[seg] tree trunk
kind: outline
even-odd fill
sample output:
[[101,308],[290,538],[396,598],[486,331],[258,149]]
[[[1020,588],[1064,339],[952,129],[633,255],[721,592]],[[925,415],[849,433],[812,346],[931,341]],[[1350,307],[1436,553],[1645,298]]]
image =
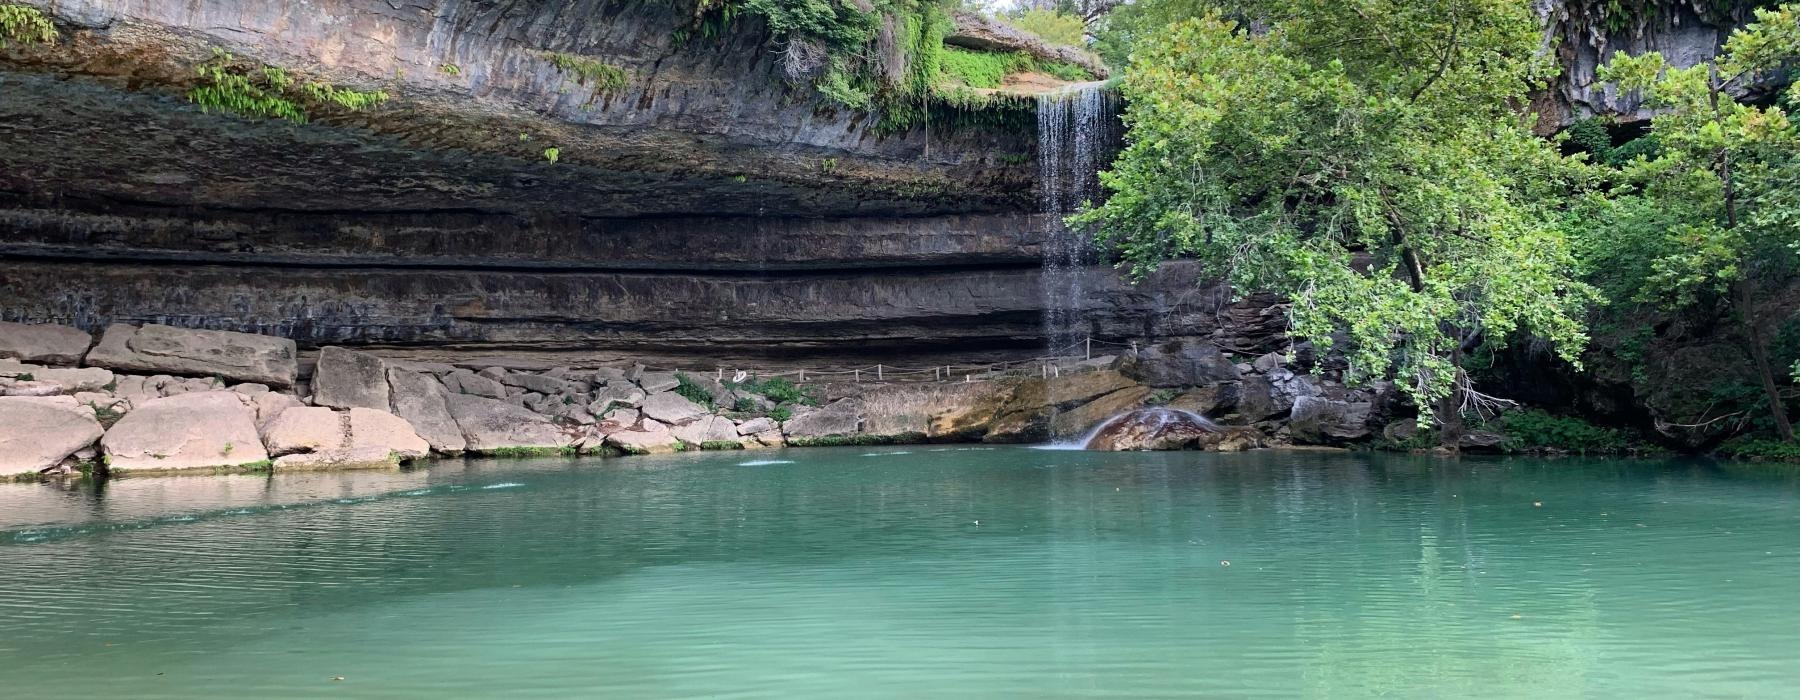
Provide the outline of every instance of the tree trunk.
[[1746,331],[1748,350],[1766,395],[1777,434],[1783,441],[1794,442],[1794,432],[1781,397],[1762,335],[1762,331],[1754,313],[1753,299],[1748,289],[1750,283],[1746,280],[1740,280],[1733,284],[1735,301]]
[[[1439,427],[1440,448],[1452,452],[1460,451],[1461,440],[1467,430],[1461,411],[1460,383],[1454,382],[1452,390],[1447,396],[1440,400],[1434,410]],[[1462,353],[1460,343],[1455,343],[1452,348],[1450,360],[1454,375],[1460,378]]]

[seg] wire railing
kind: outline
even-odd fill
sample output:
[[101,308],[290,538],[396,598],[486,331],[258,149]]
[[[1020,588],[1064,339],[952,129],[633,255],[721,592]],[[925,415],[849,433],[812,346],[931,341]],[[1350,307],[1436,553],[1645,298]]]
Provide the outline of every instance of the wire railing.
[[1045,356],[976,364],[953,364],[913,367],[884,364],[845,367],[766,369],[726,366],[704,368],[686,367],[644,367],[650,371],[681,372],[693,375],[712,375],[717,382],[759,381],[776,378],[790,378],[798,383],[844,381],[856,382],[909,383],[977,382],[1019,376],[1057,377],[1070,366],[1105,356],[1111,348],[1136,350],[1137,342],[1122,343],[1086,338],[1081,341],[1064,347],[1051,349]]

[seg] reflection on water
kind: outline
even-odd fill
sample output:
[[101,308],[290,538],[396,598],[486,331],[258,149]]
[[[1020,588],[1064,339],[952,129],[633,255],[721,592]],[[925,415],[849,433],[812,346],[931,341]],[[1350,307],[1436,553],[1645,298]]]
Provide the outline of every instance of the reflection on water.
[[413,471],[144,479],[0,486],[0,681],[16,696],[309,697],[328,692],[389,696],[789,696],[1500,695],[1778,695],[1800,683],[1800,606],[1790,603],[1800,560],[1800,480],[1792,470],[1706,464],[1579,460],[1483,460],[1324,453],[1130,454],[916,447],[898,450],[822,449],[611,460],[447,463]]

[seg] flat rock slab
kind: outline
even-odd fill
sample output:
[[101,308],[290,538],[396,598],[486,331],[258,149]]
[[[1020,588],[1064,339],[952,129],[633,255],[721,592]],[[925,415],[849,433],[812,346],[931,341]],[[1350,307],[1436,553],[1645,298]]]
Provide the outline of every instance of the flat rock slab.
[[682,443],[667,427],[653,420],[643,420],[640,428],[612,433],[606,436],[605,444],[621,450],[628,454],[664,454],[676,452]]
[[428,456],[431,446],[406,420],[386,411],[357,407],[348,410],[349,440],[351,449],[376,448],[401,459],[414,459]]
[[644,400],[641,408],[643,415],[655,420],[672,425],[687,424],[709,414],[707,409],[673,392],[653,394]]
[[825,407],[805,412],[785,422],[782,427],[787,436],[791,438],[809,438],[847,436],[859,432],[862,423],[861,408],[859,401],[845,399]]
[[387,411],[390,407],[389,385],[384,360],[371,354],[334,346],[322,348],[311,381],[313,392],[312,402],[316,405],[343,408],[357,407]]
[[34,473],[57,465],[74,453],[91,445],[100,438],[103,431],[91,407],[80,405],[73,397],[0,397],[0,477]]
[[269,458],[256,429],[256,413],[244,395],[228,391],[213,391],[182,394],[148,401],[122,417],[100,441],[111,472],[164,471],[242,466],[266,462]]
[[341,449],[349,446],[349,434],[348,415],[339,413],[327,407],[303,407],[287,408],[262,427],[261,439],[269,455],[276,456]]
[[0,321],[0,358],[16,359],[24,362],[51,365],[76,365],[80,363],[93,342],[91,335],[77,328],[52,324],[25,324]]
[[87,355],[86,364],[118,370],[221,377],[236,382],[254,382],[280,388],[293,387],[298,373],[297,348],[291,339],[226,331],[196,330],[149,324],[139,328],[126,325],[113,325],[106,330],[100,342]]
[[572,444],[570,437],[544,417],[514,404],[482,397],[456,394],[446,396],[446,404],[467,442],[467,450],[474,452],[491,452],[508,448],[560,448]]
[[708,442],[739,442],[739,437],[736,427],[729,418],[714,415],[704,417],[686,425],[673,427],[671,431],[676,438],[687,444],[698,446]]

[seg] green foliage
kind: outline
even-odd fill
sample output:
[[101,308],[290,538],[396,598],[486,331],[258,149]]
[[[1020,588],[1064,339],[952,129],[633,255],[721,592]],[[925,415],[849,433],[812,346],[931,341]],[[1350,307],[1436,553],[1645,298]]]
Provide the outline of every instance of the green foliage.
[[546,161],[552,164],[559,162],[560,158],[560,148],[556,147],[549,147],[543,150],[542,155]]
[[12,4],[0,4],[0,49],[15,44],[27,46],[54,42],[59,35],[52,21],[42,11],[32,7]]
[[1757,438],[1750,436],[1741,436],[1721,444],[1717,450],[1718,455],[1740,459],[1789,461],[1800,461],[1800,443],[1777,440]]
[[22,373],[14,375],[15,379],[26,382],[35,381],[35,376],[31,373]]
[[1018,52],[1002,53],[983,52],[947,46],[943,54],[942,71],[945,77],[958,81],[967,86],[977,88],[998,88],[1006,75],[1032,70],[1036,65],[1030,56]]
[[691,376],[684,372],[678,372],[674,375],[678,383],[674,391],[679,395],[695,403],[711,409],[715,406],[715,398],[710,390],[696,382]]
[[778,423],[784,423],[792,418],[792,410],[789,406],[779,405],[767,412],[767,416]]
[[1609,150],[1604,156],[1606,165],[1616,168],[1622,168],[1640,159],[1654,160],[1660,157],[1661,149],[1655,136],[1650,134],[1626,142]]
[[1146,405],[1155,406],[1161,406],[1166,405],[1178,397],[1180,392],[1174,389],[1165,388],[1156,390],[1150,393],[1144,400]]
[[704,451],[718,451],[741,450],[746,448],[740,441],[726,440],[712,440],[702,442],[698,447]]
[[460,67],[454,64],[446,63],[440,66],[440,71],[448,75],[460,75],[461,71]]
[[1551,69],[1539,51],[1540,29],[1527,4],[1506,0],[1447,3],[1268,0],[1255,3],[1268,31],[1250,32],[1216,14],[1181,23],[1141,39],[1124,79],[1128,147],[1101,178],[1111,198],[1070,221],[1097,230],[1097,238],[1141,277],[1169,258],[1192,257],[1242,290],[1272,290],[1292,298],[1291,329],[1326,350],[1340,337],[1353,383],[1392,376],[1419,405],[1434,405],[1460,384],[1459,350],[1477,328],[1489,344],[1527,336],[1548,341],[1561,357],[1574,363],[1588,340],[1581,319],[1597,293],[1579,280],[1559,204],[1588,181],[1584,166],[1533,135],[1514,107]]
[[1685,68],[1672,67],[1658,52],[1616,57],[1598,73],[1601,79],[1642,95],[1656,114],[1652,121],[1653,147],[1640,149],[1629,159],[1615,158],[1614,188],[1603,197],[1590,198],[1582,212],[1587,233],[1579,247],[1585,264],[1615,298],[1662,309],[1736,321],[1758,376],[1747,378],[1732,402],[1743,407],[1759,406],[1778,436],[1789,438],[1784,401],[1776,384],[1786,380],[1786,359],[1771,359],[1768,332],[1778,322],[1757,317],[1760,291],[1788,284],[1800,267],[1800,133],[1780,105],[1737,104],[1725,91],[1731,83],[1778,69],[1800,55],[1800,4],[1785,4],[1776,9],[1756,9],[1756,21],[1732,34],[1718,59]]
[[1009,14],[1004,19],[1006,23],[1037,36],[1050,43],[1079,47],[1085,43],[1085,25],[1082,19],[1075,15],[1054,10],[1032,8]]
[[1136,0],[1117,7],[1103,17],[1094,32],[1095,38],[1094,48],[1110,66],[1127,66],[1131,63],[1132,53],[1142,44],[1165,32],[1170,25],[1184,21],[1204,17],[1210,11],[1217,9],[1221,3],[1210,0]]
[[758,381],[753,379],[740,383],[727,383],[728,388],[741,393],[758,394],[778,404],[794,404],[817,406],[822,403],[820,387],[802,387],[783,377],[775,377],[766,380]]
[[1625,434],[1618,430],[1596,426],[1579,418],[1558,416],[1538,410],[1526,410],[1506,414],[1501,421],[1507,440],[1504,446],[1509,451],[1522,451],[1552,449],[1580,453],[1620,453],[1630,448],[1631,442]]
[[223,111],[254,119],[278,118],[304,124],[309,120],[308,107],[334,107],[353,112],[374,108],[389,99],[387,93],[380,91],[359,91],[340,88],[320,82],[300,82],[282,68],[240,64],[230,52],[215,48],[212,58],[196,67],[199,84],[188,92],[188,99],[206,112]]
[[[759,17],[768,25],[790,81],[808,85],[835,104],[876,115],[875,132],[894,133],[928,123],[935,131],[975,128],[1030,129],[1035,123],[1035,102],[995,98],[971,91],[968,85],[946,74],[944,66],[947,50],[942,41],[953,26],[942,0],[872,0],[873,12],[858,9],[858,4],[842,0],[699,0],[695,5],[692,23],[678,32],[679,41],[698,33],[711,37],[721,36],[729,23],[741,16]],[[1050,69],[1068,75],[1068,67],[1059,66]]]
[[575,76],[578,83],[602,91],[623,87],[628,80],[624,71],[616,66],[593,58],[558,52],[545,52],[544,56],[561,72]]
[[1612,138],[1605,125],[1603,120],[1596,118],[1589,118],[1575,122],[1565,132],[1568,144],[1578,151],[1592,154],[1596,160],[1605,160],[1612,149]]

